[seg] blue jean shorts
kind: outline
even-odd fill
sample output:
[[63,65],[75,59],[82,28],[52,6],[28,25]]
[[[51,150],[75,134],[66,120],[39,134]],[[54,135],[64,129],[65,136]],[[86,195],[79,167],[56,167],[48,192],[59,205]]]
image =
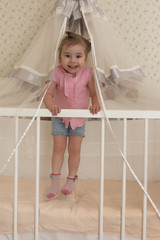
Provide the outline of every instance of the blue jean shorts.
[[80,136],[84,137],[85,135],[85,124],[80,127],[77,127],[77,128],[73,130],[70,125],[70,122],[68,128],[66,128],[64,123],[63,123],[62,119],[59,119],[55,117],[53,117],[52,120],[52,133],[50,134],[55,135],[65,135],[69,136],[73,135],[76,136]]

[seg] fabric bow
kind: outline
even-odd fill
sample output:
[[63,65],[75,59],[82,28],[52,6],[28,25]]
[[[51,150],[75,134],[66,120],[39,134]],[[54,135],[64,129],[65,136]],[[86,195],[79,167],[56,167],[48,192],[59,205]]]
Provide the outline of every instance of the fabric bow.
[[70,19],[72,15],[74,19],[74,20],[78,20],[78,19],[82,18],[82,13],[81,15],[79,0],[65,0],[65,5],[64,9],[63,14],[69,18]]
[[81,7],[83,7],[83,4],[86,8],[86,5],[89,11],[89,8],[90,10],[91,8],[94,13],[98,13],[100,16],[104,15],[104,14],[100,8],[98,6],[93,0],[92,1],[88,0],[64,0],[64,7],[63,14],[69,18],[70,19],[73,15],[73,19],[76,20],[77,20],[82,18]]

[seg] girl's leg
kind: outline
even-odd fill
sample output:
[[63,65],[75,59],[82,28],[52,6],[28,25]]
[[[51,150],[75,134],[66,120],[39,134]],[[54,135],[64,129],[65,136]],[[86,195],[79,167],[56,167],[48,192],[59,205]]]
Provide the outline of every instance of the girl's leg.
[[54,145],[53,149],[52,160],[52,173],[57,174],[59,174],[61,170],[63,164],[64,158],[64,154],[66,149],[67,141],[67,136],[65,135],[54,135],[53,138]]
[[74,135],[69,137],[68,150],[69,155],[68,164],[69,172],[69,176],[74,177],[76,176],[79,166],[80,160],[81,146],[83,138],[82,136],[74,136]]
[[81,146],[83,138],[82,136],[70,136],[69,138],[68,149],[69,157],[68,161],[69,175],[67,179],[67,181],[63,188],[61,192],[65,195],[67,195],[71,193],[74,187],[74,184],[77,172],[79,167],[80,159]]
[[63,164],[65,149],[66,151],[67,137],[66,135],[54,135],[53,138],[54,143],[52,159],[52,174],[50,175],[51,177],[52,182],[48,192],[47,195],[48,198],[51,198],[55,196],[58,192],[59,187],[60,183],[60,172]]

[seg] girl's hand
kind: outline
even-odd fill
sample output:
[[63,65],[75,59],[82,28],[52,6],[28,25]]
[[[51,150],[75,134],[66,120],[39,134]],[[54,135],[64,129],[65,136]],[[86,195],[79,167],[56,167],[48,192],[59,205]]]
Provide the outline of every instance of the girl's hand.
[[90,106],[89,111],[90,109],[90,113],[95,114],[97,114],[101,109],[100,105],[98,104],[99,105],[94,105]]
[[51,115],[56,116],[59,112],[60,114],[61,108],[57,105],[55,104],[53,100],[54,93],[56,86],[56,84],[53,80],[50,85],[44,98],[44,103],[47,109],[49,109],[49,111],[53,114]]
[[50,106],[49,109],[51,112],[53,116],[55,116],[60,113],[61,109],[58,105],[54,105],[54,104]]
[[94,79],[93,74],[92,76],[89,82],[88,81],[88,86],[91,98],[92,105],[91,105],[89,109],[90,111],[90,113],[95,114],[97,114],[101,109],[98,98],[96,91],[94,81]]

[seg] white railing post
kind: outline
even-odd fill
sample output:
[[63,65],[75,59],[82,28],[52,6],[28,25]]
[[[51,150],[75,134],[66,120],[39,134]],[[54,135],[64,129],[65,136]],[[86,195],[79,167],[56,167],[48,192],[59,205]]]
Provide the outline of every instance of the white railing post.
[[[18,147],[15,152],[15,161],[14,178],[14,232],[13,230],[14,236],[14,240],[17,240],[17,233],[18,217]],[[15,146],[18,141],[19,124],[19,119],[17,115],[15,118]]]
[[[148,119],[145,119],[145,131],[144,148],[144,189],[147,193],[147,185],[148,169]],[[146,240],[146,228],[147,212],[147,197],[144,193],[143,198],[143,214],[142,231],[142,240]]]
[[36,143],[36,190],[35,207],[35,240],[38,240],[39,238],[39,176],[40,160],[40,117],[37,117],[37,126]]
[[[121,226],[121,240],[124,240],[125,238],[125,218],[126,202],[126,164],[123,160],[123,171],[122,188],[122,205]],[[128,119],[124,118],[123,123],[123,153],[125,158],[126,158],[127,152],[127,120]]]
[[103,117],[101,120],[101,162],[100,179],[100,206],[99,223],[99,240],[103,240],[103,207],[104,203],[103,205],[104,199],[104,160],[105,144],[105,120]]

